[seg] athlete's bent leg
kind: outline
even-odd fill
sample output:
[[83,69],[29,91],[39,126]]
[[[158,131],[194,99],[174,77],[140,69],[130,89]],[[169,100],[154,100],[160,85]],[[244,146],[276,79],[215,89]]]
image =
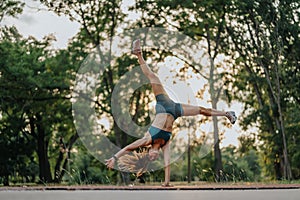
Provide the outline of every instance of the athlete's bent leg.
[[182,104],[183,116],[193,116],[201,114],[201,115],[208,116],[224,116],[228,118],[232,124],[234,124],[237,118],[234,112],[233,111],[229,111],[227,112],[214,109],[202,107],[200,106],[195,106],[186,104]]

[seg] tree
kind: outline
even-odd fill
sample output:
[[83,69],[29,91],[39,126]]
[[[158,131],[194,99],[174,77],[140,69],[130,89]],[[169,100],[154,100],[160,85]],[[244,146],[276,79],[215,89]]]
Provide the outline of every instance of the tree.
[[[215,0],[211,1],[185,1],[184,3],[180,1],[155,1],[150,4],[147,0],[142,0],[137,2],[136,7],[143,12],[141,20],[137,24],[143,24],[143,26],[160,26],[177,30],[187,35],[196,41],[206,43],[203,47],[207,53],[206,59],[208,60],[207,66],[204,66],[199,63],[191,63],[187,57],[185,61],[186,63],[185,68],[191,67],[195,73],[199,74],[208,81],[208,85],[211,101],[211,106],[214,110],[219,108],[217,106],[222,97],[222,92],[224,92],[224,81],[222,73],[218,73],[217,70],[224,67],[223,63],[218,62],[220,54],[227,52],[221,49],[224,38],[225,24],[225,17],[228,11],[226,10],[228,2]],[[215,162],[214,167],[216,175],[216,181],[220,180],[222,168],[222,158],[220,148],[220,132],[218,126],[218,121],[217,117],[213,117],[214,135],[215,144],[214,149]],[[209,68],[206,72],[205,68]]]
[[[41,0],[41,2],[47,6],[49,10],[54,12],[59,15],[66,15],[71,20],[77,21],[81,26],[79,33],[73,38],[73,42],[69,46],[77,52],[72,55],[77,60],[82,62],[84,58],[93,54],[93,50],[97,50],[94,56],[101,59],[101,63],[114,63],[110,65],[108,64],[103,72],[97,80],[100,83],[95,86],[96,93],[95,95],[97,100],[89,99],[95,106],[98,118],[104,117],[110,120],[112,127],[108,135],[109,139],[119,147],[124,147],[128,142],[133,140],[133,137],[128,136],[118,125],[113,118],[111,101],[113,92],[117,83],[126,72],[135,65],[138,63],[126,54],[117,59],[113,58],[112,50],[113,40],[119,28],[124,28],[124,20],[125,16],[121,8],[121,0],[106,1],[102,0],[82,1],[67,1],[61,0],[57,1],[51,0]],[[123,119],[126,120],[132,120],[139,124],[146,124],[149,119],[148,112],[145,112],[146,102],[149,102],[149,97],[145,94],[147,89],[149,88],[145,87],[135,92],[134,93],[129,105],[125,105],[131,108],[132,119]],[[101,50],[102,45],[108,41],[108,51],[105,52]],[[129,81],[139,81],[139,76],[133,78]],[[75,95],[73,98],[78,102],[80,102],[80,97],[78,99]],[[86,75],[92,77],[92,72],[87,72]],[[82,97],[86,95],[81,94],[76,94]],[[112,152],[107,152],[110,157]],[[98,68],[94,69],[99,71],[102,69]],[[131,86],[127,85],[129,91]],[[120,113],[122,114],[122,109],[120,109]],[[76,104],[80,107],[80,103]]]
[[274,169],[277,178],[291,179],[292,177],[288,152],[288,136],[285,130],[286,124],[285,114],[287,107],[287,102],[290,101],[291,95],[288,95],[289,91],[295,91],[295,88],[286,90],[286,86],[290,79],[286,74],[300,63],[295,63],[298,58],[297,51],[298,38],[297,33],[299,30],[295,17],[299,11],[299,3],[295,2],[285,1],[271,2],[273,1],[250,1],[246,2],[232,1],[231,10],[227,18],[226,28],[229,37],[228,47],[233,50],[232,55],[237,64],[239,72],[235,77],[237,80],[235,85],[239,91],[243,91],[241,99],[245,104],[246,109],[254,108],[244,120],[245,127],[252,123],[256,123],[258,118],[260,124],[259,126],[261,131],[259,135],[264,142],[264,150],[269,154],[269,159],[273,159]]
[[[58,154],[69,152],[77,138],[78,138],[73,126],[71,111],[70,94],[70,82],[73,76],[73,66],[68,65],[66,61],[67,56],[64,51],[58,52],[51,51],[49,47],[54,38],[50,35],[43,40],[39,41],[31,37],[27,38],[23,38],[14,27],[9,28],[3,28],[1,31],[1,96],[1,112],[3,116],[2,120],[7,124],[2,127],[4,132],[13,132],[17,138],[25,138],[23,141],[28,143],[29,153],[25,156],[34,161],[33,150],[37,153],[37,162],[39,166],[39,178],[41,182],[53,182],[53,177],[60,174],[62,169],[60,168],[62,160],[66,162],[66,157]],[[53,162],[55,166],[55,175],[51,173],[51,166]],[[4,120],[14,121],[14,123],[8,123]],[[57,160],[53,159],[58,155]],[[17,153],[18,149],[14,148]],[[64,142],[64,146],[60,145]]]
[[[121,11],[120,6],[121,1],[118,0],[114,1],[95,1],[97,0],[89,1],[63,1],[41,0],[41,3],[45,4],[49,9],[51,11],[53,11],[59,15],[64,15],[69,16],[70,20],[74,20],[81,24],[81,29],[76,38],[73,44],[77,44],[81,46],[82,50],[86,49],[85,54],[86,55],[91,52],[92,49],[97,48],[99,54],[103,62],[109,63],[111,59],[111,55],[103,55],[103,53],[98,46],[107,38],[112,39],[116,32],[116,29],[123,20],[124,16]],[[111,67],[107,67],[107,72],[103,78],[103,82],[107,85],[103,87],[106,89],[104,98],[99,100],[98,105],[102,105],[101,101],[104,99],[109,99],[108,94],[111,94],[114,86],[114,82],[113,71]],[[120,146],[121,141],[116,141]],[[112,42],[111,40],[110,47],[111,49]],[[108,103],[102,103],[106,105]],[[105,110],[110,111],[106,108]],[[119,133],[115,133],[118,135]]]

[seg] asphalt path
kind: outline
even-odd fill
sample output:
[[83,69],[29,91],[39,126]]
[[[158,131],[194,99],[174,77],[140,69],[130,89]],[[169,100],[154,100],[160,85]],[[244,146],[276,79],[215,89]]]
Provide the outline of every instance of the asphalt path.
[[227,200],[300,200],[300,189],[266,189],[262,190],[251,189],[247,190],[178,190],[20,190],[0,190],[0,200],[115,200],[163,200]]

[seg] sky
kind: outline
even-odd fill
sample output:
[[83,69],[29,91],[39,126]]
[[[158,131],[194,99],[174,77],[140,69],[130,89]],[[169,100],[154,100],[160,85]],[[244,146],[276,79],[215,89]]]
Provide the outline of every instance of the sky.
[[17,18],[7,17],[4,18],[3,22],[1,22],[1,26],[5,25],[10,26],[14,25],[24,37],[33,36],[38,39],[41,39],[47,35],[52,34],[56,37],[57,41],[53,43],[53,47],[61,49],[62,48],[66,48],[69,39],[73,37],[79,31],[80,25],[76,22],[70,21],[67,17],[63,16],[57,16],[55,13],[47,11],[45,7],[36,1],[30,0],[24,0],[25,4],[24,11],[21,15],[17,16]]
[[[80,25],[76,22],[70,21],[67,17],[63,16],[58,16],[54,13],[46,10],[46,8],[36,1],[30,0],[23,1],[26,3],[23,13],[16,18],[9,17],[5,17],[0,26],[4,26],[5,25],[10,26],[14,25],[24,37],[32,36],[38,39],[41,39],[47,35],[52,34],[56,37],[56,41],[53,43],[53,47],[58,49],[62,49],[67,47],[68,41],[79,31]],[[238,142],[237,137],[241,134],[241,129],[238,122],[231,128],[226,130],[224,137],[225,137],[221,144],[223,146],[233,145],[237,146]],[[232,104],[232,107],[228,107],[223,101],[218,105],[222,109],[226,109],[235,110],[237,115],[241,114],[242,107],[240,103]],[[199,79],[194,79],[190,81],[192,81],[193,91],[197,91],[201,85],[199,83]],[[202,106],[210,106],[207,102],[204,101],[200,102]],[[131,13],[129,17],[135,18],[137,14]],[[162,71],[159,75],[164,79],[165,74]],[[133,0],[130,0],[126,3],[132,4]]]

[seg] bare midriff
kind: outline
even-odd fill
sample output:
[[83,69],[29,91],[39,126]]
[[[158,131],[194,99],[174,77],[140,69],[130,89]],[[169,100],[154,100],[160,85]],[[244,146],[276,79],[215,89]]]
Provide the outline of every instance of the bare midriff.
[[174,118],[171,114],[165,113],[158,113],[160,114],[156,114],[155,118],[152,124],[152,126],[153,126],[165,131],[172,132],[172,128],[174,120]]

